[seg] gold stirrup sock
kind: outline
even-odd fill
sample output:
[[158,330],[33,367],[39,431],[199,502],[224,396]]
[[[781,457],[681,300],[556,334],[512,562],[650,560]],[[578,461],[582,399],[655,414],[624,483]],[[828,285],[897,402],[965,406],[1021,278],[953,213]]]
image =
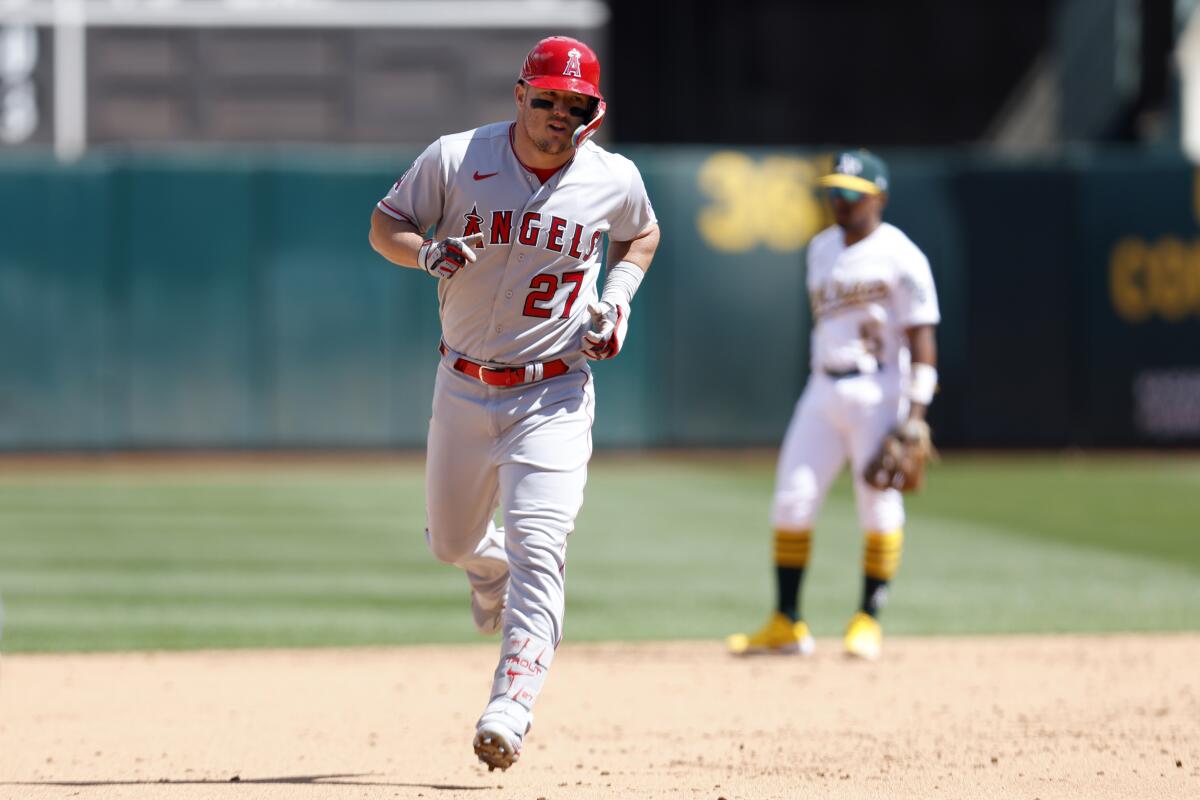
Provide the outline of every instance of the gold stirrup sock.
[[776,530],[774,536],[774,561],[776,566],[780,567],[801,569],[807,566],[810,557],[812,530],[794,531]]
[[900,564],[903,541],[903,529],[895,529],[890,531],[868,531],[865,536],[863,563],[863,570],[866,577],[888,582],[894,576]]
[[774,541],[774,553],[777,595],[776,610],[785,615],[794,622],[800,619],[800,597],[804,574],[811,548],[811,531],[787,531],[776,529]]

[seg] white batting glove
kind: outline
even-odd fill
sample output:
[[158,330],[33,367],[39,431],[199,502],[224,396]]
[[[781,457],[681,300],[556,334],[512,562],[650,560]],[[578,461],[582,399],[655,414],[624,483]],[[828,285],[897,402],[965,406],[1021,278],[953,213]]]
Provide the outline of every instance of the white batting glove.
[[452,278],[462,267],[477,260],[477,256],[469,244],[479,245],[483,240],[483,234],[479,233],[466,237],[450,237],[439,241],[425,240],[418,252],[418,264],[434,277],[446,279]]
[[604,301],[587,305],[592,318],[592,329],[584,334],[583,354],[588,358],[594,360],[602,360],[612,358],[618,354],[626,338],[628,327],[629,311],[628,307]]

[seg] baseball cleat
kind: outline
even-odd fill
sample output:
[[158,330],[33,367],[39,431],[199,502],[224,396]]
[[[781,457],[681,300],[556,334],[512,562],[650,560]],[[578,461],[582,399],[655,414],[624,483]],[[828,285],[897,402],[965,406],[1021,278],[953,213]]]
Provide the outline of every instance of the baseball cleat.
[[802,620],[794,622],[785,614],[776,611],[762,629],[752,634],[735,634],[726,638],[726,647],[732,655],[750,655],[769,654],[809,656],[815,651],[815,643],[806,623]]
[[487,765],[490,773],[498,768],[503,772],[516,762],[520,755],[520,739],[503,726],[493,722],[487,723],[481,722],[474,739],[474,751],[481,762]]
[[879,622],[864,612],[860,611],[854,615],[847,627],[844,642],[845,653],[849,656],[875,661],[880,657],[882,633]]
[[503,613],[505,606],[505,598],[501,598],[497,604],[493,606],[481,602],[480,595],[472,589],[471,594],[471,609],[473,621],[476,628],[481,634],[490,635],[499,631],[502,626]]

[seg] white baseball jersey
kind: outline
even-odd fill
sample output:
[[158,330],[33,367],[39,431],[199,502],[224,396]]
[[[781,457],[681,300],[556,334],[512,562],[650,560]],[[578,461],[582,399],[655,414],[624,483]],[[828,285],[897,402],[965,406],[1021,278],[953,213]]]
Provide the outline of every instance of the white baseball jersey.
[[809,244],[807,282],[814,323],[811,345],[811,363],[813,371],[843,372],[853,370],[870,373],[889,367],[907,375],[909,355],[904,330],[911,326],[936,325],[941,319],[929,262],[923,253],[902,231],[885,221],[864,239],[847,248],[841,227],[834,225],[816,235]]
[[479,259],[438,285],[444,339],[450,348],[480,361],[519,364],[579,351],[582,333],[591,326],[586,304],[595,301],[602,236],[607,233],[615,241],[632,241],[657,221],[640,175],[634,163],[587,140],[568,163],[544,184],[517,159],[512,143],[513,123],[503,122],[440,138],[425,150],[377,206],[382,212],[415,225],[422,233],[433,227],[436,238],[484,233],[484,244],[474,247]]
[[907,415],[909,404],[904,392],[908,380],[910,361],[905,328],[939,323],[940,315],[931,271],[926,257],[900,229],[882,222],[870,235],[847,248],[842,227],[835,225],[819,233],[809,244],[807,282],[814,321],[811,349],[812,374],[797,404],[780,451],[772,513],[773,526],[780,530],[796,531],[811,530],[831,484],[848,459],[851,463],[859,521],[865,531],[887,532],[902,528],[905,519],[902,495],[894,489],[878,490],[864,482],[861,474],[885,434]]

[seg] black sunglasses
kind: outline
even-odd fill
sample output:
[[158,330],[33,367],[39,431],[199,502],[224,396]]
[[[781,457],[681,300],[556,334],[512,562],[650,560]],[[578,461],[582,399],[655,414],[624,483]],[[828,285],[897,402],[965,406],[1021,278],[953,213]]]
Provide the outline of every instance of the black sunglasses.
[[848,203],[853,204],[858,202],[865,197],[865,193],[841,187],[826,187],[826,193],[831,199],[835,198],[839,198]]

